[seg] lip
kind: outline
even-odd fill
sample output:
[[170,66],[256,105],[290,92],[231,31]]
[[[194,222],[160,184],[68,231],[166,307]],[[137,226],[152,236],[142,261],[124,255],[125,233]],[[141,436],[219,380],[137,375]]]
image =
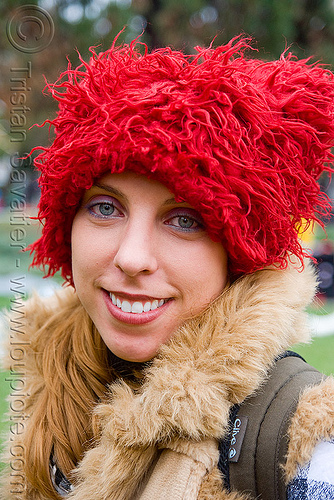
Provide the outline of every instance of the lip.
[[[109,312],[115,319],[123,323],[134,325],[140,325],[152,322],[153,321],[163,314],[170,305],[172,301],[171,299],[167,300],[164,304],[156,309],[138,314],[123,311],[118,307],[113,304],[108,291],[107,290],[103,290],[104,299]],[[115,291],[114,294],[132,302],[139,301],[143,302],[156,300],[156,297],[144,295],[127,294]]]
[[106,293],[113,293],[118,297],[122,298],[131,302],[140,301],[144,302],[147,301],[152,301],[156,300],[165,299],[165,297],[161,297],[161,298],[154,296],[145,295],[141,294],[141,295],[137,294],[133,294],[122,292],[116,291],[118,290],[113,290],[109,292],[108,290],[105,290]]

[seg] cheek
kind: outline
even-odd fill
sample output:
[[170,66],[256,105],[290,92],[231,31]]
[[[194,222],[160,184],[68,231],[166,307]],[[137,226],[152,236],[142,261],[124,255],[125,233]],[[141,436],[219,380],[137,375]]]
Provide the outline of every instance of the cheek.
[[195,284],[194,287],[198,298],[202,298],[203,302],[209,303],[219,295],[223,290],[227,282],[227,270],[226,259],[219,259],[221,258],[214,259],[215,256],[208,256],[210,258],[201,260],[198,264],[197,271],[194,275]]
[[208,261],[207,259],[209,272],[211,276],[212,282],[216,289],[219,289],[219,294],[224,289],[228,280],[228,274],[227,255],[223,247],[219,243],[214,249],[210,256],[209,254]]
[[176,260],[177,264],[174,266],[175,274],[188,298],[190,300],[201,308],[206,307],[208,303],[219,295],[225,287],[228,279],[227,262],[227,256],[225,251],[221,244],[205,240],[193,246],[190,251],[179,254]]
[[85,276],[93,275],[102,266],[101,257],[103,254],[102,249],[105,247],[100,240],[98,234],[94,234],[91,228],[87,229],[83,223],[79,220],[74,220],[72,229],[71,242],[72,264],[73,280],[76,287]]
[[85,253],[87,257],[86,259],[86,263],[89,262],[89,246],[84,236],[84,231],[80,230],[80,226],[74,222],[72,227],[71,244],[72,266],[74,281],[76,281],[76,279],[85,266],[84,254]]

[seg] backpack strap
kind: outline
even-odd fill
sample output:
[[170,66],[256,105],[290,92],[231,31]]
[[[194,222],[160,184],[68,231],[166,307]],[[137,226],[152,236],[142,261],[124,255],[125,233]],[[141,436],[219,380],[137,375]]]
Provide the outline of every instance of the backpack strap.
[[[325,376],[306,363],[300,356],[288,352],[279,358],[270,373],[266,382],[259,391],[233,410],[237,414],[234,419],[231,432],[230,447],[228,453],[229,469],[227,475],[230,488],[241,492],[250,493],[255,497],[264,500],[286,500],[286,486],[282,466],[285,462],[288,448],[288,431],[290,420],[296,409],[301,391],[307,386],[315,385],[321,382]],[[220,452],[223,446],[220,442]]]

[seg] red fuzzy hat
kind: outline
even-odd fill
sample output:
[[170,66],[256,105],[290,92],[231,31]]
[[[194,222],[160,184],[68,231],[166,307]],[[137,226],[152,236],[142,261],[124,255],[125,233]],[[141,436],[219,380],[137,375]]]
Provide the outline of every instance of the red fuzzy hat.
[[42,237],[30,247],[35,252],[33,265],[49,266],[48,276],[60,270],[65,279],[71,281],[71,226],[83,194],[102,174],[132,171],[159,181],[200,212],[212,239],[222,243],[229,255],[229,268],[232,276],[249,273],[274,263],[281,267],[287,266],[290,252],[302,261],[303,251],[298,239],[298,229],[303,220],[311,222],[330,210],[330,205],[326,196],[320,192],[317,180],[324,170],[331,171],[331,148],[334,143],[334,82],[332,73],[320,65],[285,54],[277,61],[268,62],[246,57],[245,50],[250,48],[248,39],[236,38],[226,45],[213,49],[196,48],[197,54],[190,56],[170,48],[163,48],[141,54],[137,47],[140,42],[119,46],[113,45],[110,50],[97,55],[93,50],[89,63],[82,61],[77,69],[69,67],[56,83],[47,87],[59,104],[58,116],[51,123],[55,128],[56,137],[50,148],[44,148],[36,163],[41,172],[39,218],[43,225]]

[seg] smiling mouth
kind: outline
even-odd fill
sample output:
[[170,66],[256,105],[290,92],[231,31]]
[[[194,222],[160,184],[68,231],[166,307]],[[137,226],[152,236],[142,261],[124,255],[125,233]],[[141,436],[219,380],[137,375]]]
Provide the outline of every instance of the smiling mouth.
[[110,292],[109,295],[113,304],[122,311],[126,313],[140,314],[155,310],[159,308],[165,304],[169,299],[154,299],[151,301],[147,300],[143,301],[136,300],[131,303],[129,300],[123,299],[114,294],[115,293]]

